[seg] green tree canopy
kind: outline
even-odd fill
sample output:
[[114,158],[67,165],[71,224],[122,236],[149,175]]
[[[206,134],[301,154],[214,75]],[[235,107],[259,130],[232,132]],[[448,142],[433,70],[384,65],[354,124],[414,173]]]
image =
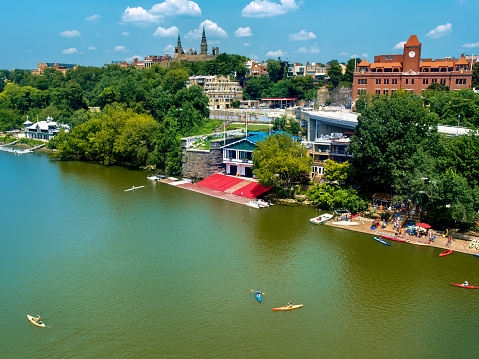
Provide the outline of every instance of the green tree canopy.
[[253,173],[264,186],[269,187],[270,185],[281,186],[287,186],[291,196],[292,181],[299,180],[301,175],[309,173],[311,169],[310,165],[311,161],[307,148],[301,144],[292,140],[291,135],[284,134],[276,134],[269,136],[264,140],[258,143],[256,148],[253,152]]

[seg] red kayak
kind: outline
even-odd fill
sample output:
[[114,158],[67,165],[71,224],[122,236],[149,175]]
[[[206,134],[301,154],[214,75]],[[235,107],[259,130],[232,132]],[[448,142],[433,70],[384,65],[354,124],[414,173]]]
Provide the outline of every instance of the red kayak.
[[452,285],[464,288],[475,289],[479,289],[479,287],[471,286],[469,285],[467,286],[463,284],[459,284],[451,283]]
[[402,242],[406,242],[406,240],[394,237],[384,235],[380,235],[381,238],[383,238],[395,241]]
[[454,251],[452,250],[447,250],[439,254],[439,256],[445,256],[450,254]]

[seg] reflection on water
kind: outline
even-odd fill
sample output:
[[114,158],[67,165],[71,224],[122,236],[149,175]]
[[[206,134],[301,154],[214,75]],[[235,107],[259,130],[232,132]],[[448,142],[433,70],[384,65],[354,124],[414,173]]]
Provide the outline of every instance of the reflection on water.
[[[0,335],[0,349],[5,358],[18,358],[30,355],[34,347],[37,357],[165,357],[178,358],[245,357],[252,354],[266,358],[371,357],[403,358],[408,357],[471,357],[474,350],[472,343],[478,317],[475,291],[451,287],[450,282],[479,281],[477,258],[460,254],[439,258],[440,250],[395,243],[390,248],[380,244],[367,235],[309,223],[315,212],[313,208],[276,205],[266,209],[257,210],[148,180],[144,172],[77,162],[51,162],[41,155],[14,156],[0,152],[0,183],[4,191],[1,221],[0,279],[2,296],[0,307],[6,328]],[[26,322],[26,315],[42,312],[42,317],[49,328],[37,328]],[[270,309],[289,302],[305,305],[302,309],[286,312],[274,312]],[[257,302],[250,290],[258,287],[265,293],[262,304]],[[134,191],[123,191],[134,186],[146,186]]]

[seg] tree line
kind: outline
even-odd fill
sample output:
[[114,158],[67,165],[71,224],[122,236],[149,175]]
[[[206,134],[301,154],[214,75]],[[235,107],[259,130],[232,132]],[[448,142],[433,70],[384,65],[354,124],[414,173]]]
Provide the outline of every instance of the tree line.
[[[307,196],[319,205],[328,207],[343,206],[357,211],[366,209],[368,201],[374,193],[392,193],[394,204],[410,200],[420,206],[428,222],[437,228],[469,228],[474,226],[478,220],[479,200],[479,135],[477,131],[477,121],[473,114],[463,113],[471,131],[466,135],[448,137],[438,132],[438,124],[456,116],[457,112],[450,114],[456,102],[471,101],[468,105],[478,104],[479,96],[470,90],[462,90],[448,93],[449,102],[445,100],[447,90],[435,95],[426,91],[423,97],[404,91],[398,91],[391,95],[373,96],[361,111],[348,151],[353,155],[351,162],[343,167],[325,165],[326,177],[333,182],[314,187]],[[456,111],[466,111],[460,105]]]

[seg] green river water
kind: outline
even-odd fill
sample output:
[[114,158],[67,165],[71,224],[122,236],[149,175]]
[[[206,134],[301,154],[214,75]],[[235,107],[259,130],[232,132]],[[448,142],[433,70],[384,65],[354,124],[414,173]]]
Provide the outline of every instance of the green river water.
[[[441,250],[394,242],[391,247],[382,245],[365,234],[310,224],[309,219],[315,216],[315,210],[309,207],[276,206],[258,210],[163,184],[147,181],[145,172],[78,162],[52,162],[43,154],[17,155],[0,151],[0,186],[1,190],[0,243],[0,358],[412,358],[475,358],[478,347],[479,291],[454,287],[449,283],[467,281],[479,286],[479,258],[456,253],[439,259]],[[41,313],[47,328],[39,328],[27,322],[26,315]],[[271,308],[286,304],[290,300],[305,307],[293,311],[275,312]],[[265,293],[262,303],[257,302],[251,290],[258,288]],[[146,186],[134,191],[123,191],[134,186]]]

